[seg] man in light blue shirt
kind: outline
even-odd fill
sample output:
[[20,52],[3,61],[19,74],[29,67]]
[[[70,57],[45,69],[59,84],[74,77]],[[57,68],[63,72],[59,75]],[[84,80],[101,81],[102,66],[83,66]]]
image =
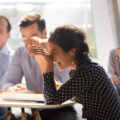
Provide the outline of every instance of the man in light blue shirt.
[[14,52],[13,51],[6,42],[5,45],[3,47],[0,51],[0,90],[2,86],[1,86],[3,82],[4,76],[6,72],[12,57]]
[[[6,41],[7,41],[7,40],[10,36],[11,25],[9,21],[5,16],[1,15],[0,16],[0,91],[1,89],[4,78],[6,72],[10,62],[13,54],[13,50],[9,47]],[[0,120],[4,119],[6,112],[7,108],[4,108],[0,107]]]
[[[42,75],[45,69],[43,60],[39,57],[41,56],[31,56],[27,53],[27,49],[28,43],[31,44],[27,41],[30,41],[31,37],[35,36],[40,38],[42,39],[46,38],[46,27],[44,18],[39,14],[37,13],[29,13],[22,17],[22,18],[19,23],[20,29],[22,34],[22,38],[25,45],[26,46],[19,47],[16,51],[14,55],[10,65],[7,71],[6,75],[4,79],[4,84],[3,82],[2,87],[3,91],[4,89],[14,91],[25,90],[27,86],[28,91],[29,90],[36,91],[42,91],[43,89],[43,82]],[[39,112],[42,119],[43,120],[76,120],[76,113],[72,107],[70,106],[62,108],[51,110],[40,110]],[[62,71],[59,71],[55,63],[54,68],[55,74],[58,79],[59,82],[66,82],[69,78],[69,74],[70,69],[66,69]],[[21,86],[22,77],[25,76],[26,83],[26,87],[22,85]]]

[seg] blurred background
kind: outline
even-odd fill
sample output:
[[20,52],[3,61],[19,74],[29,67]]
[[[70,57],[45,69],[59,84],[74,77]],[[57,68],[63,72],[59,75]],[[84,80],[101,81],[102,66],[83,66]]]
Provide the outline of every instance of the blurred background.
[[20,34],[20,30],[18,26],[17,25],[18,22],[23,15],[30,12],[38,12],[41,14],[42,14],[46,21],[47,29],[47,37],[49,37],[50,30],[51,31],[59,25],[64,24],[72,24],[83,29],[84,29],[87,34],[89,42],[91,54],[91,57],[97,59],[96,48],[93,23],[92,17],[91,6],[90,0],[64,0],[59,2],[59,0],[36,0],[32,0],[28,2],[27,0],[20,0],[13,1],[9,0],[4,0],[0,5],[0,14],[2,14],[8,17],[12,25],[11,37],[10,38],[8,41],[9,44],[14,50],[21,45],[23,45],[23,43],[21,39],[19,39]]
[[7,16],[10,21],[12,25],[11,37],[8,41],[8,42],[12,49],[16,50],[15,49],[20,46],[23,45],[23,41],[19,38],[20,34],[20,30],[17,24],[21,17],[25,14],[31,12],[38,12],[43,15],[46,21],[47,29],[47,37],[49,37],[49,34],[53,29],[62,24],[72,24],[83,29],[87,34],[90,47],[90,51],[91,53],[90,57],[93,58],[102,64],[105,69],[107,70],[108,57],[109,55],[110,50],[118,46],[120,46],[120,34],[119,36],[120,26],[119,14],[120,8],[120,0],[0,0],[0,14]]

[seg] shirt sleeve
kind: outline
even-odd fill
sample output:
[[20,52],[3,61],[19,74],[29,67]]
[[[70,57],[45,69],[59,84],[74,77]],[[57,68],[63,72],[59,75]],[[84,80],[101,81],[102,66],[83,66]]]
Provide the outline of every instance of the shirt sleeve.
[[1,87],[4,91],[4,89],[9,86],[13,86],[19,83],[21,83],[22,77],[23,77],[23,73],[20,63],[20,58],[21,60],[20,55],[20,51],[18,48],[15,53],[9,66],[7,70],[3,80],[2,87]]
[[88,72],[87,69],[82,69],[84,70],[77,71],[75,75],[69,80],[61,86],[60,87],[58,90],[56,89],[54,80],[54,76],[53,72],[42,75],[44,76],[44,88],[43,93],[44,91],[44,96],[46,104],[60,104],[65,101],[68,100],[90,88],[93,84],[94,79],[92,79],[92,76],[89,70]]

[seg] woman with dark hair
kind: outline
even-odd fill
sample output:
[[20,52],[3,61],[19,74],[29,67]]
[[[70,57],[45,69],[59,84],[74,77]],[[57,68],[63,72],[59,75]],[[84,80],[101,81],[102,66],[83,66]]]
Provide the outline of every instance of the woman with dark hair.
[[[44,96],[46,104],[60,104],[65,101],[75,97],[77,102],[82,104],[83,106],[83,118],[87,118],[89,120],[119,120],[120,118],[120,98],[109,77],[102,66],[101,66],[96,62],[89,58],[88,53],[89,55],[89,47],[87,43],[87,38],[85,33],[83,30],[72,25],[64,25],[56,28],[50,35],[48,42],[48,45],[49,55],[46,51],[46,50],[41,47],[36,46],[34,47],[29,47],[29,51],[28,51],[31,55],[36,54],[41,55],[41,56],[46,64],[46,69],[43,76],[44,76]],[[66,68],[71,68],[70,75],[71,79],[69,80],[65,83],[58,89],[57,90],[55,84],[54,79],[54,75],[53,62],[56,62],[59,70],[62,70]]]

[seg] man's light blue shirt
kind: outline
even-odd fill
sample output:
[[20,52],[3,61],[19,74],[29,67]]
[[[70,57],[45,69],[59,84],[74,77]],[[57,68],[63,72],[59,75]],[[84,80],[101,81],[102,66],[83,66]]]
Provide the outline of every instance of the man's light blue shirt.
[[[13,57],[10,65],[5,76],[3,85],[2,86],[3,91],[5,88],[9,86],[13,86],[19,83],[21,83],[23,75],[24,77],[25,75],[26,85],[28,90],[37,91],[42,91],[43,89],[43,81],[40,69],[38,64],[34,57],[35,56],[31,56],[26,52],[27,50],[28,49],[24,46],[22,46],[18,48],[15,53]],[[59,71],[55,63],[54,68],[54,72],[57,77],[59,82],[63,82],[64,84],[68,79],[69,81],[69,73],[70,69],[64,69],[63,71]]]
[[14,52],[9,46],[7,43],[2,47],[2,49],[0,51],[0,89],[1,91],[1,86],[3,82],[5,73],[6,73],[8,67]]

